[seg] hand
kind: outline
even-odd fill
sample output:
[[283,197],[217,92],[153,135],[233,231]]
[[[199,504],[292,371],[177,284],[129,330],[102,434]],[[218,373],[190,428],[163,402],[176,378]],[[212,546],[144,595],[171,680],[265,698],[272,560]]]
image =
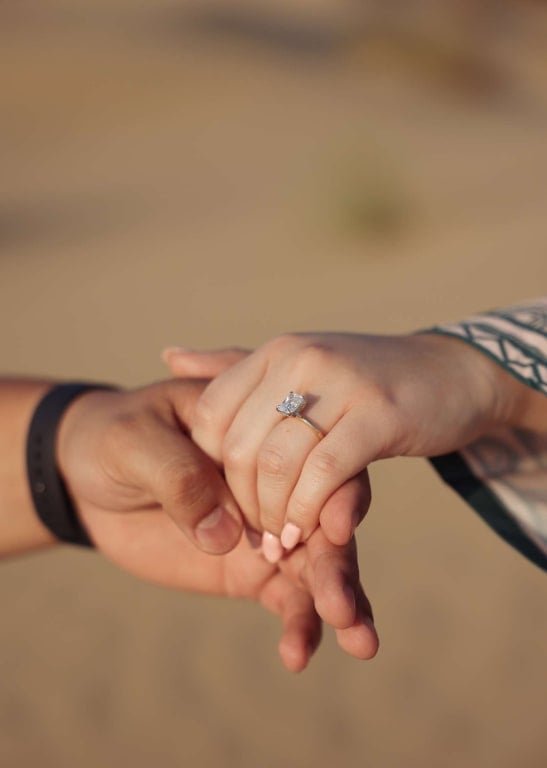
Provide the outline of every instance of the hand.
[[[239,357],[239,361],[219,374],[204,391],[196,407],[192,437],[209,455],[224,463],[226,478],[245,516],[254,526],[281,537],[286,549],[307,538],[320,522],[326,536],[339,545],[350,539],[367,503],[367,483],[362,473],[373,460],[401,455],[430,456],[458,449],[477,437],[490,425],[512,422],[522,416],[522,393],[526,389],[483,354],[456,339],[430,334],[395,337],[381,337],[346,334],[298,334],[278,337],[249,355],[232,351],[210,354],[170,350],[164,356],[173,373],[208,374]],[[305,395],[309,401],[304,413],[326,436],[319,441],[315,432],[296,418],[282,418],[274,408],[291,389]],[[351,478],[361,486],[362,512],[356,516],[354,507],[339,507],[335,514],[325,514],[330,498]]]
[[346,547],[333,548],[319,528],[304,546],[298,548],[277,566],[267,563],[258,550],[253,548],[244,536],[234,550],[224,555],[209,555],[198,550],[175,527],[166,515],[154,510],[134,514],[118,513],[101,514],[96,510],[84,507],[84,521],[99,550],[123,569],[141,578],[163,586],[198,593],[254,600],[282,619],[283,631],[278,650],[283,663],[289,671],[298,672],[306,667],[321,640],[321,617],[335,628],[339,645],[344,651],[359,659],[371,659],[378,651],[378,638],[373,625],[370,605],[359,582],[356,551],[354,541]]
[[206,552],[218,554],[231,550],[242,536],[243,524],[237,504],[214,463],[195,446],[187,434],[195,405],[204,387],[200,382],[171,381],[160,383],[134,391],[92,391],[76,399],[66,411],[60,427],[57,447],[59,468],[84,520],[91,510],[97,513],[139,513],[162,509],[187,536],[194,545]]
[[[204,384],[180,381],[154,385],[135,392],[92,392],[80,397],[67,411],[61,425],[58,447],[59,464],[84,525],[100,551],[127,571],[155,583],[186,590],[259,600],[265,607],[282,617],[284,629],[279,651],[286,667],[296,672],[306,666],[320,639],[321,617],[336,628],[339,644],[349,653],[360,658],[371,658],[379,648],[370,607],[359,581],[355,544],[334,548],[320,530],[281,564],[281,569],[268,564],[244,536],[233,551],[220,557],[197,550],[195,544],[216,553],[239,539],[242,525],[234,503],[214,464],[195,447],[181,429],[191,420],[195,403]],[[232,511],[221,515],[216,526],[206,527],[201,534],[199,524],[215,504]]]

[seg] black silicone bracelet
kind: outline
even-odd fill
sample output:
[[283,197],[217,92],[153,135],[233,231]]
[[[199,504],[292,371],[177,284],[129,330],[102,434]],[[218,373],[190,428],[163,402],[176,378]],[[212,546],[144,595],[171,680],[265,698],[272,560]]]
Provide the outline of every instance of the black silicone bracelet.
[[114,389],[106,385],[76,382],[57,385],[47,393],[39,403],[32,417],[27,439],[27,468],[29,484],[36,511],[41,520],[57,539],[69,543],[90,547],[94,545],[78,517],[56,463],[56,440],[59,423],[68,405],[76,398],[86,392],[93,390]]

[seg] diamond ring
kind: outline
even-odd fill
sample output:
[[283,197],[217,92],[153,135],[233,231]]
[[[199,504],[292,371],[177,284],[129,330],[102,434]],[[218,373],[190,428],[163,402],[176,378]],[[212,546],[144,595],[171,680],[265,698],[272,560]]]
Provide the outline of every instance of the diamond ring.
[[312,429],[319,440],[323,439],[324,435],[322,431],[310,420],[301,414],[307,403],[306,399],[303,395],[291,390],[284,400],[276,406],[276,410],[285,417],[291,417],[297,419]]

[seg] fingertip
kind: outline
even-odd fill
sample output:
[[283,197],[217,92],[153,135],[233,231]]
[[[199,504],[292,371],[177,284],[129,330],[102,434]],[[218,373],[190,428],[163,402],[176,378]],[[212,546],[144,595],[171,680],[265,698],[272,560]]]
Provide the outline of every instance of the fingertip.
[[281,559],[283,555],[283,548],[280,539],[271,532],[265,531],[262,537],[262,549],[265,559],[272,564],[277,564]]
[[298,526],[291,522],[287,522],[284,526],[281,533],[280,538],[281,543],[284,549],[288,551],[292,551],[302,539],[302,531]]
[[342,547],[347,545],[350,541],[355,531],[355,527],[352,520],[345,518],[328,515],[321,515],[320,520],[320,524],[326,537],[333,545]]
[[289,634],[282,637],[278,648],[280,657],[285,668],[289,671],[295,673],[302,672],[308,665],[311,655],[311,651],[306,647],[305,643],[296,639]]
[[322,633],[321,624],[317,623],[315,627],[309,632],[292,630],[286,631],[280,641],[278,649],[282,661],[285,667],[290,671],[296,673],[300,672],[307,668],[310,661],[320,644]]
[[368,615],[359,619],[350,627],[343,629],[337,629],[336,634],[339,646],[347,653],[356,658],[363,660],[369,660],[375,657],[379,649],[379,638],[373,623]]
[[161,358],[164,363],[168,364],[172,359],[185,354],[191,353],[193,350],[184,347],[176,346],[171,346],[163,349],[161,353]]
[[315,605],[317,612],[324,621],[331,626],[338,629],[346,629],[354,624],[356,616],[356,597],[354,588],[346,582],[342,582],[337,574],[325,574],[325,578],[319,577],[316,584]]

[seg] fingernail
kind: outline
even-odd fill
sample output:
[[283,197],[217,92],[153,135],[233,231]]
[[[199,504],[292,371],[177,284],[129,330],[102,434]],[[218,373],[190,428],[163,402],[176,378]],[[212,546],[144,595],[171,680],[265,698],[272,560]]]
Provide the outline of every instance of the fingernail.
[[253,528],[247,526],[245,529],[246,536],[250,544],[254,549],[258,549],[261,545],[262,541],[262,536],[260,532]]
[[188,348],[177,346],[169,347],[162,350],[162,357],[165,361],[172,355],[193,353],[193,350]]
[[273,534],[267,531],[263,533],[262,542],[262,548],[265,559],[269,562],[273,564],[277,563],[281,558],[283,554],[283,548],[279,538]]
[[242,526],[240,521],[235,516],[231,514],[223,506],[218,506],[208,515],[201,520],[195,527],[194,532],[198,545],[205,551],[210,553],[219,554],[225,553],[233,548],[241,536]]
[[217,507],[207,516],[200,521],[196,527],[196,530],[207,530],[212,528],[217,525],[220,521],[224,513],[224,509],[221,507]]
[[280,540],[283,547],[287,550],[292,550],[299,542],[303,533],[300,528],[291,522],[285,524],[281,534]]
[[373,620],[372,617],[367,614],[368,615],[365,615],[363,619],[363,623],[377,635],[377,631]]

